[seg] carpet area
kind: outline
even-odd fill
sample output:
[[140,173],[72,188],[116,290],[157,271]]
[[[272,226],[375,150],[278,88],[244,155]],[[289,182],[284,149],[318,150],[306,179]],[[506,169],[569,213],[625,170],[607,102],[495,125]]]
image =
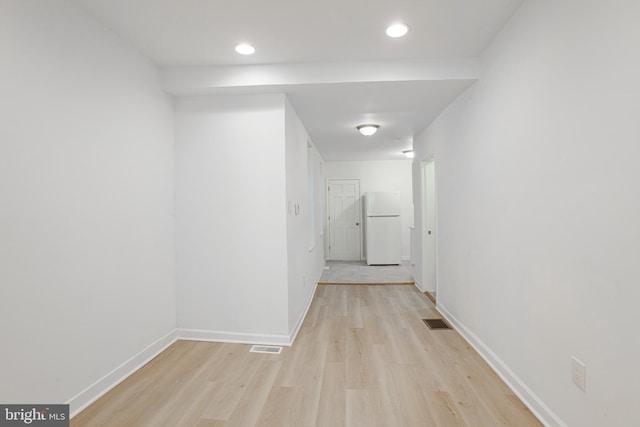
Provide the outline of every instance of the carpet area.
[[326,267],[319,282],[321,284],[413,284],[414,280],[411,275],[408,263],[404,262],[400,265],[381,266],[377,265],[368,266],[365,261],[327,261]]

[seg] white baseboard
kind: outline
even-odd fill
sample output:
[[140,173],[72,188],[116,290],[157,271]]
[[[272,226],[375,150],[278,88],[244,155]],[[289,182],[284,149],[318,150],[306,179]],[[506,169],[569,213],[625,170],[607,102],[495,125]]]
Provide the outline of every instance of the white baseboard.
[[417,280],[414,277],[414,285],[420,292],[424,293],[425,291],[422,287],[421,283]]
[[70,399],[66,403],[70,405],[71,419],[147,363],[179,339],[184,340],[219,342],[231,343],[291,346],[303,324],[313,301],[323,269],[321,269],[315,281],[313,290],[310,292],[306,306],[290,335],[264,334],[253,334],[234,332],[187,329],[175,329],[165,336],[153,343],[112,371]]
[[314,282],[313,290],[310,292],[306,306],[305,310],[301,314],[293,329],[290,333],[291,340],[290,338],[291,345],[293,344],[298,334],[307,315],[312,303],[317,289],[318,283],[321,277],[324,270],[324,264]]
[[174,329],[170,333],[156,341],[135,355],[115,369],[67,401],[66,404],[70,404],[70,417],[72,418],[135,372],[175,342],[178,338],[178,330]]
[[463,325],[438,300],[436,308],[442,315],[455,329],[481,356],[507,385],[532,412],[546,427],[567,427],[560,417],[554,412],[522,381],[491,349],[471,331]]
[[285,334],[257,334],[236,332],[218,331],[191,329],[179,329],[178,338],[182,340],[217,342],[245,344],[275,345],[278,346],[291,346],[291,338]]

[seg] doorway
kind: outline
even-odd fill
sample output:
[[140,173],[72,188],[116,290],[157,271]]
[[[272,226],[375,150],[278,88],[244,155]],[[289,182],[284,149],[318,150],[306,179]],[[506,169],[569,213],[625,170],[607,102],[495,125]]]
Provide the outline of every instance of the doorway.
[[352,261],[361,261],[361,224],[360,181],[356,179],[328,179],[328,222],[329,240],[327,254],[329,260]]
[[424,290],[430,294],[434,299],[437,298],[437,220],[435,159],[430,157],[421,162],[422,184],[422,278]]

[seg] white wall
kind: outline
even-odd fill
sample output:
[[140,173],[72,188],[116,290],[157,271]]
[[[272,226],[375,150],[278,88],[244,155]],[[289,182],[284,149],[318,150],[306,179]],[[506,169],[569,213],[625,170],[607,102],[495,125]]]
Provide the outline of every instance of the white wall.
[[[638,333],[640,289],[640,191],[638,104],[640,97],[640,26],[640,2],[590,2],[566,0],[562,1],[527,1],[484,55],[481,79],[415,140],[414,185],[419,185],[419,160],[434,154],[436,161],[439,231],[439,260],[438,305],[549,424],[585,427],[640,425],[640,372],[632,368],[640,358]],[[587,364],[587,392],[582,392],[572,384],[570,370],[572,354]],[[419,200],[415,201],[417,223],[421,217]]]
[[[295,111],[287,100],[285,104],[286,183],[287,195],[287,246],[289,326],[290,333],[295,333],[301,325],[325,263],[323,237],[321,233],[321,224],[324,214],[322,210],[323,205],[321,201],[324,197],[323,170],[323,161]],[[309,189],[309,155],[311,158],[314,200],[310,200]],[[313,225],[309,213],[309,209],[314,209]]]
[[7,0],[0,2],[0,262],[0,402],[10,403],[71,401],[72,411],[100,392],[100,388],[76,395],[176,329],[175,305],[173,202],[173,118],[171,101],[162,93],[156,68],[69,2],[56,0],[29,1]]
[[178,324],[181,329],[194,330],[193,338],[267,342],[286,342],[288,338],[287,275],[287,230],[285,174],[285,95],[238,95],[232,96],[179,97],[176,102],[176,226],[178,297]]
[[400,191],[402,202],[401,220],[402,226],[402,255],[404,260],[410,259],[411,253],[409,231],[409,227],[413,225],[414,212],[413,208],[412,177],[411,160],[392,160],[388,161],[337,161],[325,163],[326,179],[359,179],[361,196],[370,191]]

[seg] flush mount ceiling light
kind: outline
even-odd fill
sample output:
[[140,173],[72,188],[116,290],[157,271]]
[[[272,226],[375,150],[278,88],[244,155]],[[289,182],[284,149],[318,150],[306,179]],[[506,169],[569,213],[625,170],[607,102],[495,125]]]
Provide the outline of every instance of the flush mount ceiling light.
[[243,55],[251,55],[255,52],[255,48],[249,44],[243,43],[244,44],[240,44],[235,47],[236,52]]
[[363,124],[356,127],[356,128],[362,135],[366,136],[370,136],[376,133],[379,127],[379,125],[375,124]]
[[401,23],[396,23],[391,25],[386,29],[386,33],[389,37],[396,38],[404,36],[408,32],[409,28],[407,24]]
[[415,156],[415,154],[413,150],[406,150],[401,152],[408,158],[414,158]]

